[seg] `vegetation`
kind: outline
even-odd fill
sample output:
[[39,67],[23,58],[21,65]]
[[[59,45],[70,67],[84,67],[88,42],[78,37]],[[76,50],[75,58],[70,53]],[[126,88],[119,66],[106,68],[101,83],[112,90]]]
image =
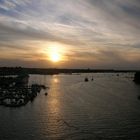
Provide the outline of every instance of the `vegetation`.
[[134,82],[140,84],[140,72],[136,72],[134,78]]
[[48,69],[42,68],[30,68],[14,67],[1,67],[0,70],[0,75],[14,75],[23,73],[30,74],[43,74],[47,75],[47,74],[49,75],[63,73],[69,74],[76,73],[90,73],[99,72],[104,73],[102,72],[108,73],[113,72],[113,73],[117,72],[115,73],[122,72],[136,72],[139,70],[121,70],[105,69],[88,69],[90,68],[84,69],[66,69],[50,68],[46,68]]

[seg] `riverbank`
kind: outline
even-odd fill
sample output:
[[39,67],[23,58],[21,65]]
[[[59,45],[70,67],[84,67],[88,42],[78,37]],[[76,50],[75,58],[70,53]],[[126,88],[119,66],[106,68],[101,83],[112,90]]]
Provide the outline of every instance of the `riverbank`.
[[140,71],[140,70],[123,70],[107,69],[89,69],[91,68],[83,69],[74,69],[58,68],[31,68],[15,67],[0,67],[0,75],[11,75],[15,74],[13,75],[19,74],[23,71],[24,71],[28,74],[33,74],[48,75],[59,74],[63,73],[67,74],[78,73],[123,73],[132,72],[136,72]]

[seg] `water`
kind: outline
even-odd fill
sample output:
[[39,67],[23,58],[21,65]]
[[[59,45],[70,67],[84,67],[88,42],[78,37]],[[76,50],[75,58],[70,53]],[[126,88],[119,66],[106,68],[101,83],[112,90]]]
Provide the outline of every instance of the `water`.
[[[38,95],[32,103],[29,103],[25,106],[18,108],[11,108],[0,106],[0,140],[56,140],[87,140],[91,139],[98,140],[140,140],[140,100],[137,98],[140,94],[140,86],[133,83],[132,78],[133,80],[134,73],[119,74],[119,76],[113,73],[107,74],[106,73],[102,74],[95,73],[95,74],[67,75],[58,75],[50,76],[30,75],[30,84],[33,83],[45,84],[51,88],[47,91],[49,96],[45,96],[43,91]],[[84,78],[87,76],[91,78],[94,77],[94,81],[84,82]]]

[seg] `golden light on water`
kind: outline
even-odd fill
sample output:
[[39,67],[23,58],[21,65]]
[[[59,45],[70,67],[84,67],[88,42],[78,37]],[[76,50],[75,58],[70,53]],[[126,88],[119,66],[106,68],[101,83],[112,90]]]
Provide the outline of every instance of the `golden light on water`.
[[54,78],[53,81],[54,83],[58,83],[60,81],[56,78]]

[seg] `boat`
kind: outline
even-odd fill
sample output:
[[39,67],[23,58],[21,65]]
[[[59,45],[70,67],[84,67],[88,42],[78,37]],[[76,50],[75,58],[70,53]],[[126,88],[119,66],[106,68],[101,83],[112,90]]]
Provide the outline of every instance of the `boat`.
[[86,82],[88,82],[88,78],[86,76],[85,81]]

